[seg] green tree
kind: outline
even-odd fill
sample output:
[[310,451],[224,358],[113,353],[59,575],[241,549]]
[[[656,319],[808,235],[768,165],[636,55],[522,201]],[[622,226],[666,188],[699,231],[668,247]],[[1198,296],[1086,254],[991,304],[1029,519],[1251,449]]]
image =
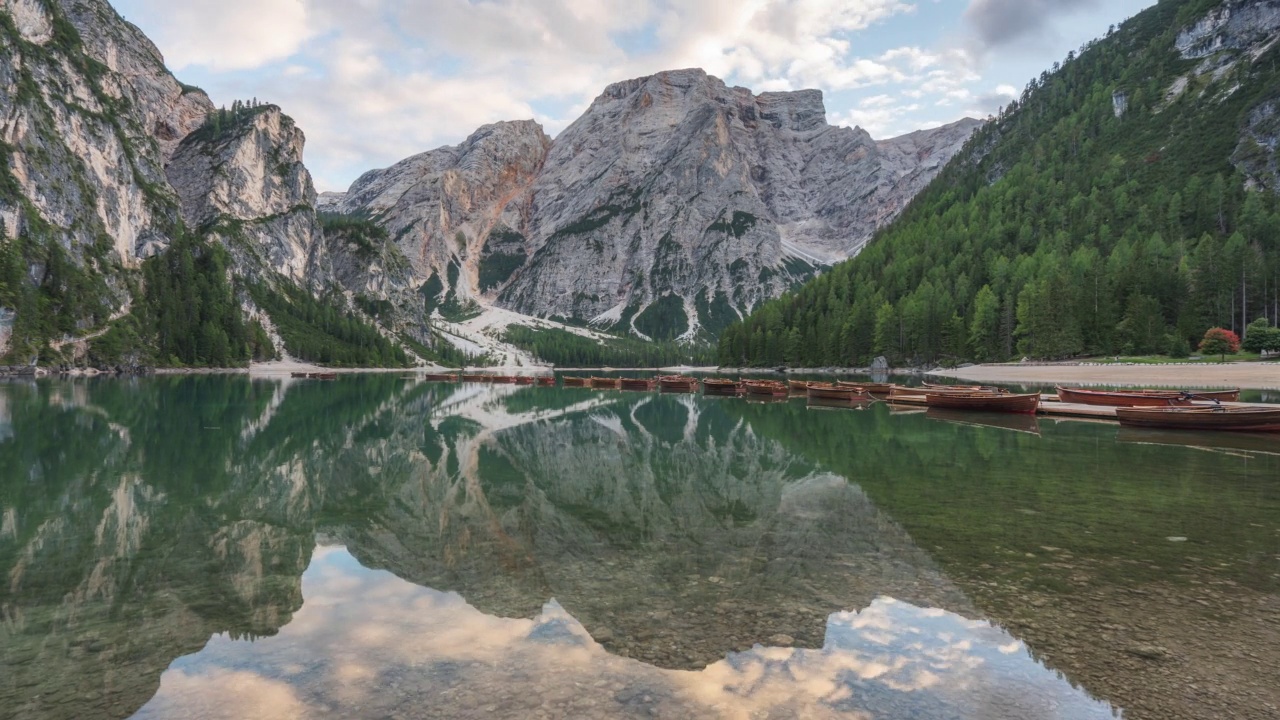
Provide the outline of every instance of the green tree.
[[975,359],[986,362],[997,359],[999,352],[999,305],[997,297],[988,285],[983,285],[975,297],[973,315],[970,325],[968,341],[972,355]]

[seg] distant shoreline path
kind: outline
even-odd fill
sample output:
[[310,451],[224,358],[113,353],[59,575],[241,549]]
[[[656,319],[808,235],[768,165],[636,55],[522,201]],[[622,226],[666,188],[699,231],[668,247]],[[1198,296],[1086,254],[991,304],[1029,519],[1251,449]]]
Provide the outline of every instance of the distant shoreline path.
[[1280,389],[1280,362],[1249,362],[1245,363],[1145,365],[1016,365],[1010,364],[978,365],[962,368],[934,371],[929,374],[982,382],[1037,383],[1043,384],[1060,383],[1112,385],[1132,386],[1137,385],[1180,387],[1209,387],[1222,386],[1252,389]]

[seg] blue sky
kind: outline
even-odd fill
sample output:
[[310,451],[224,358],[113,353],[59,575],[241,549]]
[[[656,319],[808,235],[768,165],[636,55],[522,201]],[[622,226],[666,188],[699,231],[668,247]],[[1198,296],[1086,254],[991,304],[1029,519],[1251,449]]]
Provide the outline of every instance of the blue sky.
[[321,190],[342,190],[361,173],[438,146],[458,143],[483,123],[535,117],[553,136],[573,121],[609,83],[675,68],[700,67],[732,84],[760,90],[823,89],[830,123],[863,127],[878,139],[993,112],[1057,59],[1147,6],[1151,0],[446,0],[114,0],[116,9],[155,40],[179,79],[206,88],[217,105],[254,97],[281,105],[308,134],[306,160]]

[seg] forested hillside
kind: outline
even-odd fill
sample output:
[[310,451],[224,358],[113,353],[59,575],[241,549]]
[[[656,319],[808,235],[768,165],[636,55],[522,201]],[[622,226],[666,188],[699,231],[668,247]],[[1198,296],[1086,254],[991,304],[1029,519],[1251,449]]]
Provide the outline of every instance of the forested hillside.
[[[995,362],[1015,357],[1060,358],[1084,354],[1185,352],[1213,325],[1241,332],[1256,318],[1280,319],[1280,208],[1276,194],[1276,112],[1280,102],[1280,47],[1275,42],[1275,10],[1269,3],[1210,0],[1163,0],[1031,81],[1021,97],[975,135],[965,149],[861,255],[759,310],[721,335],[720,361],[727,364],[863,365],[879,354],[900,362],[972,359]],[[1233,11],[1230,22],[1196,22],[1224,6]]]

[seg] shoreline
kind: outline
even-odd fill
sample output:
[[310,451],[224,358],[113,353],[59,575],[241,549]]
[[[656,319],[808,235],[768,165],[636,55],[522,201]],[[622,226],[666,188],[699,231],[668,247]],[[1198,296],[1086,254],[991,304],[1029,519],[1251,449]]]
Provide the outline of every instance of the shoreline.
[[1228,363],[1194,363],[1151,365],[1105,364],[1038,365],[989,364],[950,369],[930,370],[926,374],[978,382],[1042,384],[1067,384],[1201,388],[1217,388],[1236,387],[1255,390],[1280,390],[1280,361]]
[[[873,373],[895,376],[932,376],[972,382],[1041,385],[1091,385],[1121,387],[1194,388],[1237,388],[1255,390],[1280,390],[1280,361],[1227,363],[1111,364],[986,364],[947,369],[898,368]],[[246,375],[252,378],[290,377],[294,372],[348,374],[395,373],[418,375],[433,373],[465,373],[545,376],[566,373],[602,373],[643,372],[729,376],[742,375],[787,377],[795,375],[864,376],[873,374],[869,368],[741,368],[702,366],[636,367],[577,367],[521,366],[471,368],[460,369],[434,365],[403,368],[331,368],[294,360],[258,363],[236,368],[148,368],[138,373],[119,374],[90,368],[61,371],[42,368],[4,375],[16,377],[141,377],[151,375]]]

